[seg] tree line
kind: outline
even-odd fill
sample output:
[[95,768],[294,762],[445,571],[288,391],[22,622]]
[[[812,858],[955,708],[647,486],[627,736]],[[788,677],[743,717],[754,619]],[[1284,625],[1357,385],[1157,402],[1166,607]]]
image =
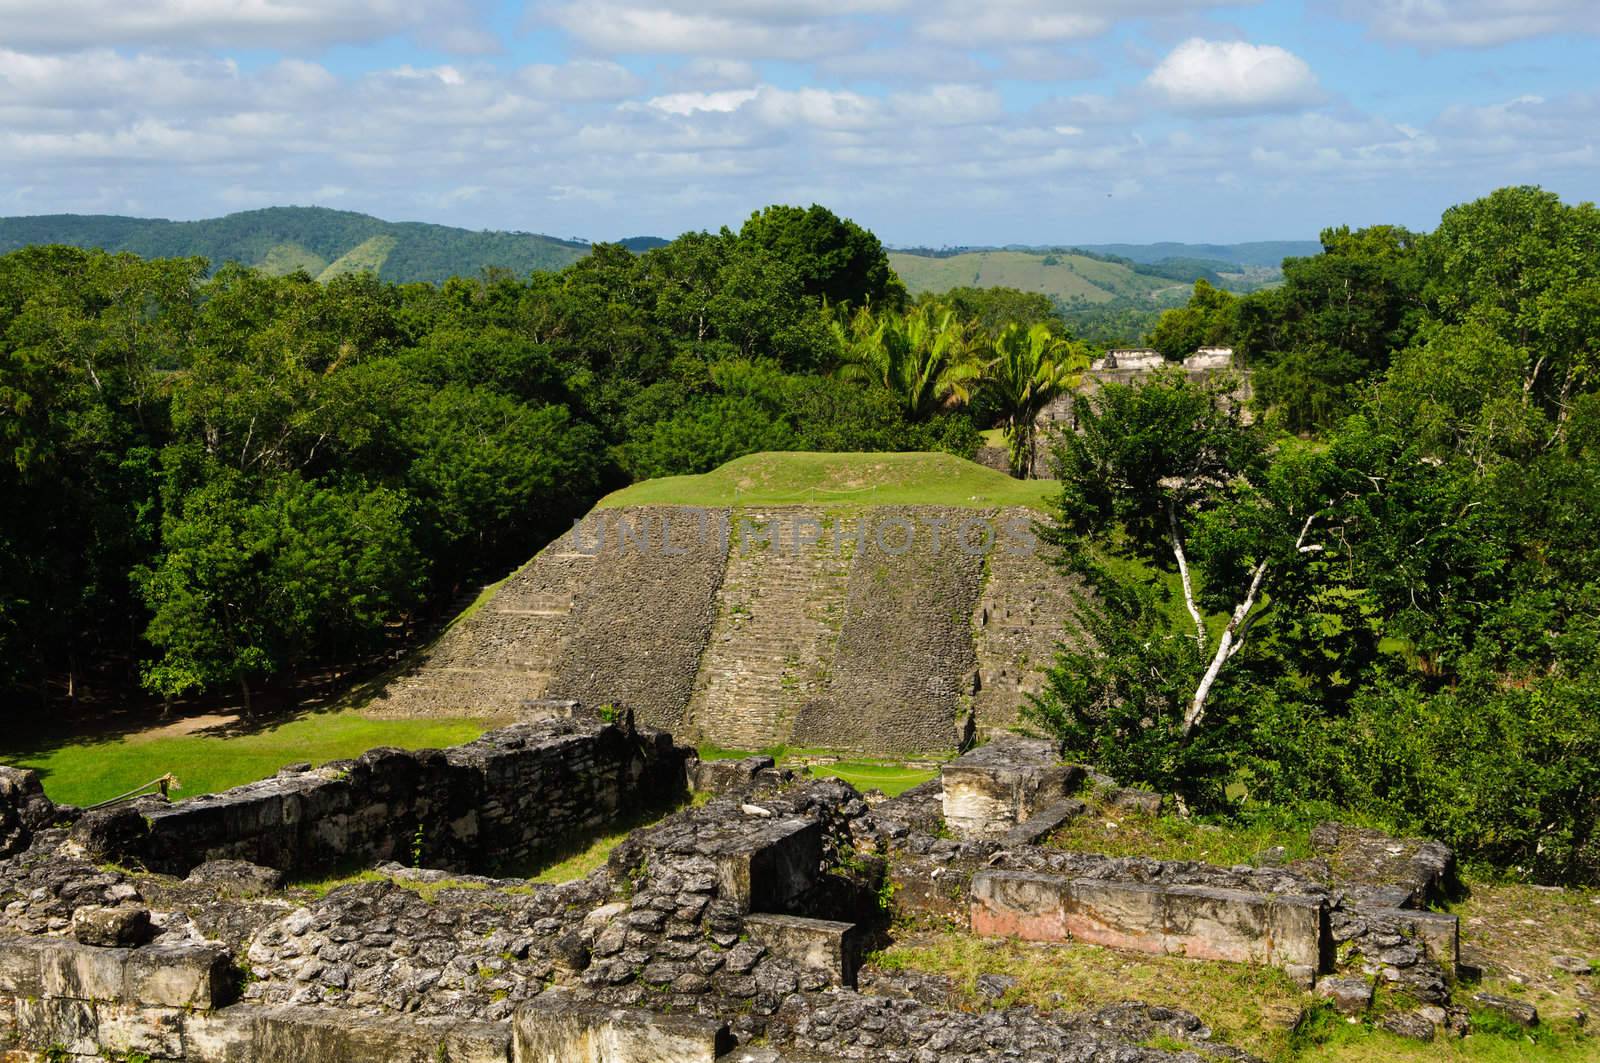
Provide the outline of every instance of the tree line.
[[1073,755],[1168,792],[1196,811],[1251,817],[1351,814],[1445,839],[1472,859],[1537,881],[1600,882],[1600,351],[1600,211],[1533,188],[1511,188],[1451,209],[1428,235],[1389,227],[1325,232],[1323,255],[1286,261],[1284,286],[1238,299],[1200,284],[1189,307],[1165,315],[1153,338],[1169,354],[1216,341],[1243,349],[1254,374],[1255,410],[1239,410],[1226,383],[1200,384],[1174,372],[1143,388],[1110,387],[1076,404],[1081,433],[1064,439],[1058,455],[1061,563],[1093,584],[1102,603],[1083,647],[1063,651],[1029,714]]
[[363,274],[319,284],[303,273],[280,277],[200,259],[153,259],[59,246],[31,247],[0,257],[0,686],[21,717],[42,718],[52,698],[143,691],[162,699],[229,690],[247,706],[261,686],[377,660],[482,582],[528,556],[606,492],[639,478],[706,471],[742,454],[764,450],[977,450],[979,426],[1010,425],[1017,455],[1027,452],[1033,410],[1083,360],[1045,304],[1011,293],[966,292],[913,306],[875,235],[820,208],[769,207],[734,232],[692,233],[641,254],[607,244],[561,272],[390,285]]

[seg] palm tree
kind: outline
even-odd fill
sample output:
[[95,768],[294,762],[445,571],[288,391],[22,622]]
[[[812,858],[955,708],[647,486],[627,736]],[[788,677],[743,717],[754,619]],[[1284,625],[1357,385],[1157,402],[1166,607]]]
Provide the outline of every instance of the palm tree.
[[1047,325],[1040,323],[1026,329],[1014,322],[1005,326],[994,342],[996,357],[985,367],[984,378],[1005,414],[1004,433],[1008,444],[1010,469],[1013,476],[1026,477],[1033,473],[1035,461],[1036,422],[1044,407],[1064,391],[1076,386],[1079,372],[1088,366],[1088,358],[1079,345],[1053,334]]
[[839,374],[846,379],[869,380],[893,391],[909,419],[921,420],[942,406],[966,403],[982,373],[969,325],[959,320],[953,310],[931,303],[915,307],[903,314],[885,313],[879,316],[864,308],[846,324],[836,320],[833,325],[845,357]]

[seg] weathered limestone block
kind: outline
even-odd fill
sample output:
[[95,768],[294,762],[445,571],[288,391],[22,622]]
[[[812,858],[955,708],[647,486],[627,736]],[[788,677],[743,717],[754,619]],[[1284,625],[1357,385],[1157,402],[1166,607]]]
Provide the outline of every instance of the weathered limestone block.
[[1063,884],[1064,924],[1070,938],[1102,946],[1162,954],[1169,951],[1166,930],[1165,896],[1161,887],[1138,883],[1079,879]]
[[1038,844],[1072,820],[1088,812],[1088,805],[1083,801],[1073,798],[1065,798],[1040,810],[1002,836],[999,841],[1003,846],[1012,847]]
[[244,899],[267,896],[281,886],[284,876],[281,870],[238,860],[215,860],[199,865],[187,877],[187,882],[216,887],[225,896]]
[[21,769],[0,765],[0,858],[25,850],[30,843],[34,834],[50,826],[56,818],[55,806],[44,794],[37,772],[31,769]]
[[942,772],[944,822],[959,838],[1000,838],[1041,810],[1062,801],[1084,776],[1081,767],[1058,764],[1054,748],[1049,742],[1006,736],[944,765]]
[[72,916],[72,929],[74,937],[83,944],[116,947],[134,947],[145,943],[153,935],[149,909],[141,905],[124,904],[111,907],[93,906],[76,909]]
[[[245,1017],[249,1022],[248,1059],[289,1063],[433,1063],[444,1058],[454,1063],[510,1063],[510,1032],[505,1026],[485,1023],[434,1023],[401,1016],[367,1016],[344,1011],[304,1007],[252,1008]],[[238,1044],[230,1036],[213,1039],[213,1046],[232,1052]],[[237,1056],[224,1054],[213,1058],[231,1063]]]
[[971,918],[973,933],[1041,941],[1073,940],[1134,951],[1297,968],[1321,969],[1326,907],[1321,898],[1266,894],[1210,887],[1078,878],[1032,872],[982,870],[973,878]]
[[1357,978],[1324,978],[1316,984],[1316,996],[1332,1001],[1335,1010],[1344,1015],[1363,1015],[1371,1005],[1374,997],[1374,988],[1368,980]]
[[130,1003],[199,1009],[212,1009],[228,1003],[232,989],[229,977],[230,956],[226,949],[210,945],[164,945],[160,942],[127,952],[123,995]]
[[694,775],[694,789],[718,794],[742,792],[753,788],[762,772],[775,769],[775,760],[769,756],[753,756],[735,760],[713,760],[697,762]]
[[717,865],[720,898],[734,903],[742,911],[782,911],[791,901],[816,884],[822,857],[822,833],[818,822],[798,816],[774,821],[749,817],[721,837],[709,838],[700,851]]
[[861,955],[861,934],[857,924],[774,914],[749,914],[744,919],[745,931],[750,940],[764,946],[773,954],[807,968],[825,973],[832,985],[854,986]]
[[1321,898],[1281,896],[1194,886],[1173,886],[1165,889],[1164,951],[1196,958],[1320,969],[1325,908]]
[[1445,913],[1406,909],[1380,908],[1360,908],[1357,912],[1370,919],[1379,919],[1391,921],[1404,932],[1408,928],[1449,977],[1454,977],[1459,959],[1459,917]]
[[559,999],[563,995],[550,992],[519,1008],[514,1018],[514,1057],[518,1063],[715,1063],[718,1054],[732,1045],[725,1025],[714,1020],[685,1015],[664,1015],[629,1009],[610,1009]]
[[1068,882],[1062,876],[1025,872],[999,871],[980,871],[972,878],[970,919],[972,931],[979,936],[1010,937],[1035,941],[1065,941],[1070,937],[1067,924]]
[[0,995],[53,997],[89,1001],[117,1001],[146,1006],[210,1009],[227,1002],[229,952],[221,947],[209,945],[148,945],[135,949],[97,947],[62,938],[22,937],[0,939]]
[[888,876],[893,888],[893,901],[897,914],[931,917],[965,925],[970,917],[970,893],[973,877],[978,867],[976,862],[945,857],[898,854],[889,864]]
[[44,946],[36,952],[44,995],[79,1000],[119,1000],[124,998],[124,978],[129,950],[95,947],[61,939],[44,939]]

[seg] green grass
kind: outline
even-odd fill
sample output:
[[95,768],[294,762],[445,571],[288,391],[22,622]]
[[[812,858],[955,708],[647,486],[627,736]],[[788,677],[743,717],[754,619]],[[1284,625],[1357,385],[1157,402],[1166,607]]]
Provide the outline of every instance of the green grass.
[[[930,291],[941,292],[957,287],[1008,287],[1091,304],[1108,302],[1117,297],[1146,297],[1154,292],[1178,286],[1178,282],[1136,273],[1125,265],[1069,254],[1051,255],[1013,251],[969,252],[940,259],[896,252],[890,255],[891,265],[913,294]],[[1046,258],[1054,258],[1054,264],[1045,265]]]
[[893,762],[842,761],[832,765],[815,765],[810,768],[812,774],[819,777],[836,777],[842,779],[861,791],[876,789],[892,797],[933,778],[938,774],[935,770],[910,768]]
[[1226,866],[1258,863],[1262,854],[1279,846],[1286,850],[1284,860],[1302,859],[1311,856],[1307,826],[1270,823],[1236,823],[1213,825],[1169,815],[1154,816],[1130,811],[1097,808],[1089,814],[1075,818],[1048,838],[1047,845],[1068,850],[1099,853],[1111,856],[1144,856],[1164,860],[1191,860]]
[[351,249],[332,262],[316,278],[325,282],[341,275],[369,271],[375,274],[380,273],[383,265],[398,243],[397,238],[391,235],[378,235],[369,238]]
[[833,752],[824,749],[776,747],[757,752],[733,749],[707,744],[697,748],[698,755],[705,761],[737,759],[755,755],[772,756],[779,766],[808,771],[818,778],[840,778],[862,791],[878,789],[891,798],[938,775],[937,769],[911,767],[902,761],[880,758],[846,758],[830,764],[801,765],[796,758],[835,756]]
[[271,775],[286,764],[308,760],[314,763],[350,758],[378,745],[411,748],[445,747],[472,740],[483,732],[483,722],[474,719],[376,720],[351,712],[311,714],[265,730],[226,737],[215,734],[161,735],[138,734],[111,738],[80,738],[31,748],[0,751],[0,762],[39,770],[47,793],[56,802],[85,805],[107,800],[169,772],[183,785],[174,798],[222,790]]
[[290,242],[275,245],[267,251],[266,255],[257,268],[276,276],[282,276],[298,270],[303,270],[315,277],[326,268],[328,264],[325,259],[300,244]]
[[666,505],[714,507],[735,506],[818,505],[836,509],[894,505],[936,505],[970,508],[1021,506],[1045,512],[1048,500],[1060,489],[1053,481],[1024,481],[944,453],[814,453],[768,452],[738,458],[706,474],[649,479],[608,495],[599,502],[599,507]]
[[[1320,1009],[1306,1012],[1311,999],[1275,968],[1140,954],[1071,943],[1053,945],[978,938],[962,931],[908,931],[894,944],[869,958],[878,968],[939,973],[952,977],[964,1006],[972,1010],[1023,1005],[1077,1011],[1132,999],[1189,1010],[1211,1026],[1218,1039],[1276,1063],[1357,1063],[1361,1061],[1474,1061],[1478,1063],[1572,1063],[1600,1058],[1600,1043],[1575,1031],[1570,1020],[1560,1020],[1533,1036],[1501,1028],[1476,1032],[1461,1040],[1443,1037],[1426,1044],[1402,1039],[1362,1024],[1351,1024]],[[996,1003],[976,992],[976,978],[985,973],[1015,977],[1018,984]]]

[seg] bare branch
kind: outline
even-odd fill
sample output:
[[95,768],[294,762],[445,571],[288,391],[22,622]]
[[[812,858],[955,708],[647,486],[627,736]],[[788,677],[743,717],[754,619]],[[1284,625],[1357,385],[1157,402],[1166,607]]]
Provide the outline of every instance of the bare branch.
[[1167,501],[1170,535],[1170,544],[1177,562],[1186,607],[1194,622],[1196,630],[1195,640],[1197,645],[1203,652],[1206,648],[1208,641],[1203,619],[1195,603],[1191,579],[1179,529],[1173,500],[1169,497]]

